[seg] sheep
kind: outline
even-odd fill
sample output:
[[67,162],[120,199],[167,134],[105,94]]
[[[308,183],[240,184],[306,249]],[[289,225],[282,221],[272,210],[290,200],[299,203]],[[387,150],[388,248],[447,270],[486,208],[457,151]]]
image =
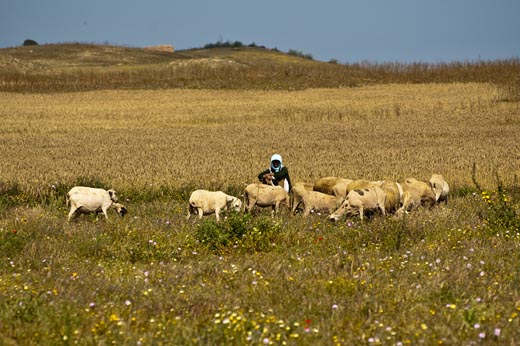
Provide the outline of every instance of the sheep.
[[96,188],[80,186],[76,186],[69,190],[66,196],[66,205],[71,207],[68,217],[69,222],[74,215],[76,217],[80,214],[86,214],[102,212],[108,221],[107,209],[113,207],[120,216],[124,216],[128,211],[124,205],[117,203],[118,199],[116,191],[112,189],[106,190],[100,188]]
[[244,193],[245,212],[250,212],[255,205],[262,207],[272,207],[273,215],[279,211],[279,207],[282,203],[290,209],[290,197],[283,187],[279,186],[274,186],[258,183],[254,183],[246,186]]
[[226,211],[233,210],[236,212],[240,212],[242,205],[242,201],[234,196],[231,196],[221,191],[210,191],[199,189],[192,192],[189,199],[188,212],[186,219],[187,222],[192,215],[198,214],[199,220],[202,219],[203,215],[215,214],[218,223],[220,220],[220,213],[222,209]]
[[[321,211],[331,213],[336,209],[339,204],[335,196],[323,193],[316,191],[306,191],[299,203],[303,203],[304,207],[303,217],[307,217],[312,210],[317,211]],[[293,206],[294,210],[297,205]]]
[[359,190],[369,188],[377,187],[381,187],[383,181],[372,181],[364,179],[360,179],[358,180],[354,180],[349,184],[347,185],[346,194],[348,195],[349,192],[353,190]]
[[429,181],[429,184],[432,190],[432,191],[435,195],[435,199],[437,203],[444,201],[446,206],[448,203],[449,186],[448,184],[444,179],[442,175],[438,174],[433,174]]
[[313,184],[310,183],[298,182],[293,185],[293,186],[290,192],[292,209],[291,207],[292,213],[295,213],[296,210],[298,206],[299,206],[304,194],[308,191],[312,191],[313,189]]
[[314,182],[314,186],[313,190],[316,191],[331,195],[334,194],[333,188],[339,183],[344,183],[348,185],[353,180],[348,179],[330,176],[326,177],[320,178]]
[[340,181],[333,186],[332,191],[334,195],[340,204],[345,198],[346,198],[348,185],[349,186],[353,181],[354,180],[346,179],[342,179],[344,180]]
[[368,188],[360,189],[350,191],[345,199],[338,209],[327,218],[332,221],[337,221],[344,215],[350,215],[359,214],[362,221],[363,221],[365,211],[370,210],[381,210],[382,215],[386,215],[385,206],[386,194],[380,187],[372,187]]
[[403,193],[401,199],[401,207],[397,211],[398,216],[411,211],[421,205],[429,204],[431,208],[435,203],[435,196],[428,183],[418,180],[414,178],[407,178],[402,184]]
[[385,208],[386,213],[393,213],[397,211],[401,205],[401,198],[403,191],[401,184],[393,181],[385,180],[380,186],[382,190],[386,193]]

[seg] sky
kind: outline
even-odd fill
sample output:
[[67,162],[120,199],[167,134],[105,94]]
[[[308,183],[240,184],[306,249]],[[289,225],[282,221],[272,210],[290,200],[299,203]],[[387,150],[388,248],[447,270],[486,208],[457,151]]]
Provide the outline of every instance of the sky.
[[171,44],[178,50],[201,47],[208,43],[238,41],[247,44],[253,43],[287,52],[293,50],[312,55],[314,59],[324,61],[334,59],[341,63],[370,62],[423,62],[438,63],[445,62],[507,59],[520,57],[520,0],[265,0],[7,0],[0,0],[0,48],[18,46],[26,39],[32,39],[40,44],[74,42],[108,44],[136,47],[164,44]]

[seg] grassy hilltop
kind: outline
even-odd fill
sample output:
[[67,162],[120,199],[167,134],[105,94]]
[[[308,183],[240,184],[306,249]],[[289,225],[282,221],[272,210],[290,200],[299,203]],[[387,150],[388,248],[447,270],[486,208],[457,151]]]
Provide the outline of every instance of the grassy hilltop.
[[379,64],[375,63],[347,64],[314,61],[304,54],[292,50],[288,53],[256,46],[223,47],[190,49],[171,53],[117,46],[84,44],[51,44],[0,49],[0,91],[39,92],[64,92],[106,89],[159,89],[172,88],[289,90],[311,88],[350,87],[370,84],[407,83],[423,83],[482,82],[498,84],[506,94],[512,93],[518,97],[520,64],[517,59],[494,61],[457,62],[433,64],[423,63],[402,64],[396,63]]
[[[260,47],[223,47],[164,53],[135,48],[77,44],[63,44],[0,49],[0,254],[0,345],[376,345],[459,344],[514,345],[520,337],[520,189],[519,185],[520,131],[518,60],[432,64],[351,64],[327,63]],[[401,181],[410,176],[427,181],[433,172],[443,174],[451,187],[450,203],[430,209],[420,208],[401,219],[377,216],[362,223],[354,216],[333,225],[323,213],[313,213],[307,220],[284,210],[272,219],[268,210],[259,210],[252,215],[232,214],[218,225],[210,215],[200,222],[185,222],[188,195],[194,188],[219,189],[240,197],[245,183],[253,182],[275,152],[282,154],[293,181],[312,182],[323,176]],[[68,224],[65,193],[76,184],[116,189],[130,213],[123,219],[110,210],[108,221],[90,214]]]

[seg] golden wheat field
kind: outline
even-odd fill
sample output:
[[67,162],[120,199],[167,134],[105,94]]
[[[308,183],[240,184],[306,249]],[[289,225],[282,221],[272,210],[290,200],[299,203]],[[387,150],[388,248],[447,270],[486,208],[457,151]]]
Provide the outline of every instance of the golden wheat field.
[[4,181],[16,183],[23,188],[30,190],[58,182],[69,184],[81,177],[95,177],[117,189],[165,186],[176,188],[188,185],[203,188],[219,188],[238,187],[255,180],[257,173],[268,165],[269,158],[275,151],[282,155],[293,181],[312,181],[321,176],[400,180],[410,175],[426,181],[432,173],[442,173],[453,187],[472,185],[472,166],[476,163],[478,180],[484,186],[494,187],[497,173],[504,182],[512,182],[520,172],[520,114],[517,103],[500,102],[495,87],[488,84],[401,84],[329,89],[310,89],[298,91],[169,90],[98,91],[74,93],[35,94],[0,93],[0,153],[0,175]]

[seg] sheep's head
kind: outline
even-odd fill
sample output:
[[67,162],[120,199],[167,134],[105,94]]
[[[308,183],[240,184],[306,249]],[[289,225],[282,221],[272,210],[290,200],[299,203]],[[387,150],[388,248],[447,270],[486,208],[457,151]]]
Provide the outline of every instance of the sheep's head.
[[340,220],[343,216],[347,214],[347,215],[351,212],[351,208],[349,203],[347,199],[345,199],[337,209],[337,210],[332,213],[332,214],[328,216],[328,220],[334,222]]
[[116,191],[112,189],[108,189],[110,190],[107,190],[108,194],[109,194],[110,198],[114,203],[118,201],[118,199]]
[[121,217],[123,217],[128,213],[127,208],[123,205],[119,203],[114,203],[112,206]]
[[231,203],[230,208],[232,210],[236,212],[240,212],[242,207],[242,201],[240,199],[236,198],[234,198]]

